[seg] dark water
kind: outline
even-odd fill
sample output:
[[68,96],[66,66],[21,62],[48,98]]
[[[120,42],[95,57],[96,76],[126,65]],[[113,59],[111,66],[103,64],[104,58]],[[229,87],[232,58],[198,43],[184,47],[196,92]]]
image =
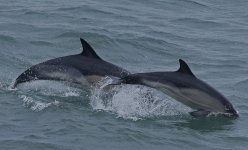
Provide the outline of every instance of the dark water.
[[[88,0],[52,1],[46,0],[38,2],[30,0],[20,1],[10,0],[6,1],[0,0],[0,149],[16,149],[20,150],[33,149],[59,150],[94,149],[214,149],[247,149],[248,143],[248,96],[247,92],[248,86],[248,40],[248,1],[242,0],[159,0],[155,1],[141,0],[132,1]],[[236,119],[221,117],[193,118],[188,113],[190,109],[178,103],[160,92],[140,86],[128,86],[116,87],[115,92],[106,94],[100,89],[90,89],[68,84],[49,81],[40,81],[22,85],[15,90],[10,90],[9,86],[18,75],[30,66],[49,59],[81,52],[79,37],[86,39],[103,59],[125,68],[133,72],[160,71],[169,71],[178,69],[178,59],[181,58],[187,61],[196,76],[207,82],[224,94],[233,104],[240,114],[240,118]]]

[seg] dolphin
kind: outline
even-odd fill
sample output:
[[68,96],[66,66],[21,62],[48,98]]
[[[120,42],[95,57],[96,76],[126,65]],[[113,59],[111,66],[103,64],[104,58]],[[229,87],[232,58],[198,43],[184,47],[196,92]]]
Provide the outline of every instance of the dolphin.
[[220,93],[212,87],[203,81],[199,79],[194,75],[189,67],[186,62],[179,58],[180,67],[177,71],[169,72],[157,72],[141,73],[131,74],[114,83],[115,84],[123,83],[128,84],[137,84],[147,86],[159,90],[178,101],[191,108],[196,111],[190,112],[191,115],[196,117],[201,116],[206,116],[212,112],[222,113],[226,115],[231,116],[238,117],[238,112],[234,108],[232,104]]
[[38,64],[31,67],[18,76],[13,85],[13,89],[20,83],[28,82],[36,80],[48,80],[67,81],[84,85],[91,85],[101,80],[101,78],[106,76],[115,77],[121,78],[126,76],[130,73],[128,71],[106,61],[105,61],[98,56],[94,50],[84,39],[80,38],[81,43],[84,50],[79,54],[61,57],[49,60]]

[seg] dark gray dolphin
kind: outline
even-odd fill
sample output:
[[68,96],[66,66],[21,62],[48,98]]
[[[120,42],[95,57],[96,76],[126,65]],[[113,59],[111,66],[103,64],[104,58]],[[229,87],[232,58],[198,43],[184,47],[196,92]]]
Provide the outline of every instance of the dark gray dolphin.
[[143,73],[131,74],[121,79],[121,83],[132,84],[138,84],[148,86],[157,89],[161,91],[180,102],[196,110],[190,113],[193,116],[205,116],[212,112],[219,112],[233,116],[238,117],[238,114],[231,103],[221,94],[216,90],[206,83],[197,78],[192,72],[189,67],[184,61],[180,59],[180,67],[177,71],[171,72],[157,72]]
[[52,80],[67,81],[75,83],[83,84],[93,84],[100,80],[101,78],[105,76],[124,77],[129,74],[129,72],[115,65],[105,61],[100,58],[89,44],[84,40],[80,39],[83,49],[82,53],[75,55],[66,56],[53,59],[49,60],[33,66],[28,69],[21,74],[16,80],[13,86],[14,89],[18,84],[35,80]]

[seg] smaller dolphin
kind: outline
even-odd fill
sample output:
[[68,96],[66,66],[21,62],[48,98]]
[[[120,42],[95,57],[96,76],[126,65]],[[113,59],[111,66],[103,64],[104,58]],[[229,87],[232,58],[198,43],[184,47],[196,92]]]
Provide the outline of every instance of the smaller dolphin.
[[[216,90],[206,83],[197,78],[192,72],[187,64],[183,60],[179,59],[180,67],[177,71],[171,72],[157,72],[143,73],[131,74],[121,79],[121,83],[132,84],[138,84],[143,85],[154,88],[159,90],[180,102],[196,110],[189,113],[193,116],[207,116],[211,112],[219,112],[233,116],[238,117],[238,114],[231,103],[221,94]],[[117,82],[118,85],[118,81]]]
[[83,85],[94,84],[100,80],[103,76],[123,77],[129,74],[129,72],[115,65],[105,61],[100,58],[89,44],[84,40],[80,38],[83,49],[82,53],[75,55],[66,56],[53,59],[49,60],[33,66],[28,69],[21,74],[16,80],[13,86],[14,89],[18,84],[31,81],[38,80],[50,80],[67,81],[75,83],[78,83]]

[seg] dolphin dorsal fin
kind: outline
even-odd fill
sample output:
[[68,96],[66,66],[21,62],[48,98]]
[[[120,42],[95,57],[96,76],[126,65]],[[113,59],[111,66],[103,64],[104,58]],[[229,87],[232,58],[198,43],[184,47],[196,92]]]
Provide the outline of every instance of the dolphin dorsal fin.
[[83,49],[82,53],[79,55],[82,55],[88,57],[99,59],[101,60],[101,59],[96,53],[93,48],[89,45],[90,44],[83,39],[81,37],[80,39]]
[[184,73],[192,76],[195,77],[195,75],[194,75],[189,67],[186,62],[181,59],[179,59],[180,67],[177,71],[178,72]]

